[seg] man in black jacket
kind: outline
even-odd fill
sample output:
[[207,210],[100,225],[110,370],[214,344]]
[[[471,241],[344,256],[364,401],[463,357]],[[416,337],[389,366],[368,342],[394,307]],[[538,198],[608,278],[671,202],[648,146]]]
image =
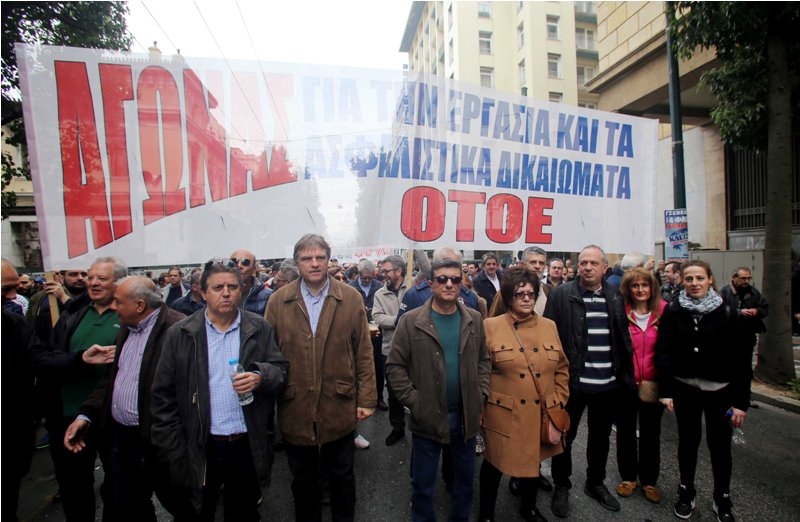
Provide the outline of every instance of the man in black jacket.
[[601,248],[591,244],[582,250],[578,259],[579,278],[561,285],[552,291],[548,299],[544,315],[556,323],[564,351],[570,362],[570,398],[566,408],[570,416],[571,426],[568,434],[565,452],[552,458],[552,474],[555,487],[552,504],[553,514],[562,518],[569,516],[569,491],[571,487],[572,461],[571,449],[584,410],[588,408],[587,477],[584,492],[610,511],[618,511],[621,507],[604,484],[612,423],[616,412],[615,407],[625,389],[633,386],[632,349],[623,299],[618,290],[602,281],[607,265],[605,254]]
[[64,443],[68,450],[78,453],[84,448],[87,428],[96,432],[101,458],[106,467],[105,480],[109,495],[104,504],[104,520],[156,522],[155,510],[151,500],[154,490],[162,505],[179,520],[181,511],[170,494],[167,468],[156,459],[150,435],[152,416],[150,404],[152,383],[166,332],[169,327],[183,319],[184,315],[169,308],[162,302],[160,293],[154,282],[146,276],[131,276],[119,281],[111,308],[117,311],[122,328],[116,340],[116,352],[109,378],[104,380],[82,405],[77,419],[67,428]]
[[743,266],[736,269],[732,275],[731,284],[722,288],[720,292],[721,297],[736,311],[742,325],[746,338],[742,340],[753,350],[756,344],[756,335],[767,331],[763,321],[769,311],[768,303],[762,295],[752,284],[752,275],[749,268]]

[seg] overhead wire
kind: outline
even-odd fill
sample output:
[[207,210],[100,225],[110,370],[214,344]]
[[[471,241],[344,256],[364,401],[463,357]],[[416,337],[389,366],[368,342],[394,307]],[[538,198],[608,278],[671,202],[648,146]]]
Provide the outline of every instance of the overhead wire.
[[164,29],[156,18],[147,6],[143,0],[141,3],[142,5],[151,17],[161,31],[167,39],[169,43],[173,46],[174,49],[179,49],[174,43],[167,32]]
[[[219,52],[231,73],[233,79],[239,88],[251,112],[256,119],[256,121],[260,121],[261,119],[256,112],[253,107],[243,88],[234,72],[230,63],[218,42],[214,34],[202,13],[196,0],[194,3],[196,9],[208,31]],[[244,141],[252,141],[246,139],[244,134],[240,133],[234,129]],[[231,126],[234,127],[232,119],[230,120]],[[251,140],[255,142],[259,140]]]
[[273,113],[280,124],[287,142],[289,141],[287,128],[280,114],[268,81],[266,79],[266,74],[262,67],[260,59],[249,30],[248,26],[244,17],[238,1],[236,0],[236,5],[246,33],[260,70],[264,79],[269,95],[271,101],[274,109]]

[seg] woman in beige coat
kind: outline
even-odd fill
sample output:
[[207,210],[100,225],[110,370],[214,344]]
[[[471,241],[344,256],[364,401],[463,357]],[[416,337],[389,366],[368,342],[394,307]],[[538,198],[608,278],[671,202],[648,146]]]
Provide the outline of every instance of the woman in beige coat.
[[[541,284],[535,273],[525,267],[514,267],[505,272],[500,291],[507,313],[485,320],[486,340],[492,363],[489,393],[482,417],[482,431],[486,447],[480,474],[480,520],[493,520],[498,487],[503,474],[520,478],[520,490],[522,501],[519,513],[527,521],[546,521],[536,507],[537,481],[541,461],[563,451],[560,446],[549,446],[540,444],[541,412],[540,405],[542,401],[549,408],[563,408],[568,399],[569,366],[553,322],[532,312]],[[540,398],[533,380],[535,375],[542,393]]]

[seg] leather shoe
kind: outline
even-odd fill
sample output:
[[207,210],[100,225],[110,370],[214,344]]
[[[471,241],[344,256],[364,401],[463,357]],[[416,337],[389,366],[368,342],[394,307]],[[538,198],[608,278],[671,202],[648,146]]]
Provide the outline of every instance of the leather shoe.
[[535,506],[534,506],[529,509],[520,508],[519,515],[525,520],[529,522],[547,522],[547,520]]
[[395,444],[404,438],[404,430],[392,430],[392,432],[386,437],[385,442],[386,446],[391,446]]
[[584,492],[589,496],[594,499],[603,507],[611,511],[620,511],[620,503],[613,497],[604,484],[603,483],[594,486],[585,485]]
[[569,516],[569,488],[562,486],[556,486],[553,494],[551,507],[553,514],[560,518],[565,518]]
[[638,485],[636,481],[622,481],[616,488],[616,492],[618,496],[625,497],[630,497],[635,491]]
[[662,495],[659,489],[656,486],[648,485],[644,486],[642,490],[645,497],[649,502],[657,504],[661,502],[662,498]]
[[515,477],[509,477],[508,488],[510,493],[515,496],[521,496],[520,489],[519,478]]
[[377,404],[377,408],[382,411],[386,411],[389,409],[387,403],[382,399],[380,399]]
[[550,492],[553,490],[553,486],[551,482],[545,476],[540,474],[536,480],[536,484],[539,489],[545,492]]

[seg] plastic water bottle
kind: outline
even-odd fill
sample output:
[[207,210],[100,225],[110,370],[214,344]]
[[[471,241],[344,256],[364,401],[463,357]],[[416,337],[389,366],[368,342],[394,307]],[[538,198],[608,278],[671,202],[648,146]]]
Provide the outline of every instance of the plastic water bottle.
[[[238,358],[230,358],[229,361],[229,371],[232,382],[234,377],[234,376],[245,371],[243,367],[238,363]],[[238,395],[239,404],[243,407],[252,403],[254,398],[252,392],[246,392],[246,393]]]
[[[743,431],[738,427],[732,427],[732,442],[736,445],[744,445],[746,442]],[[732,408],[726,412],[726,417],[731,418],[733,414]]]

